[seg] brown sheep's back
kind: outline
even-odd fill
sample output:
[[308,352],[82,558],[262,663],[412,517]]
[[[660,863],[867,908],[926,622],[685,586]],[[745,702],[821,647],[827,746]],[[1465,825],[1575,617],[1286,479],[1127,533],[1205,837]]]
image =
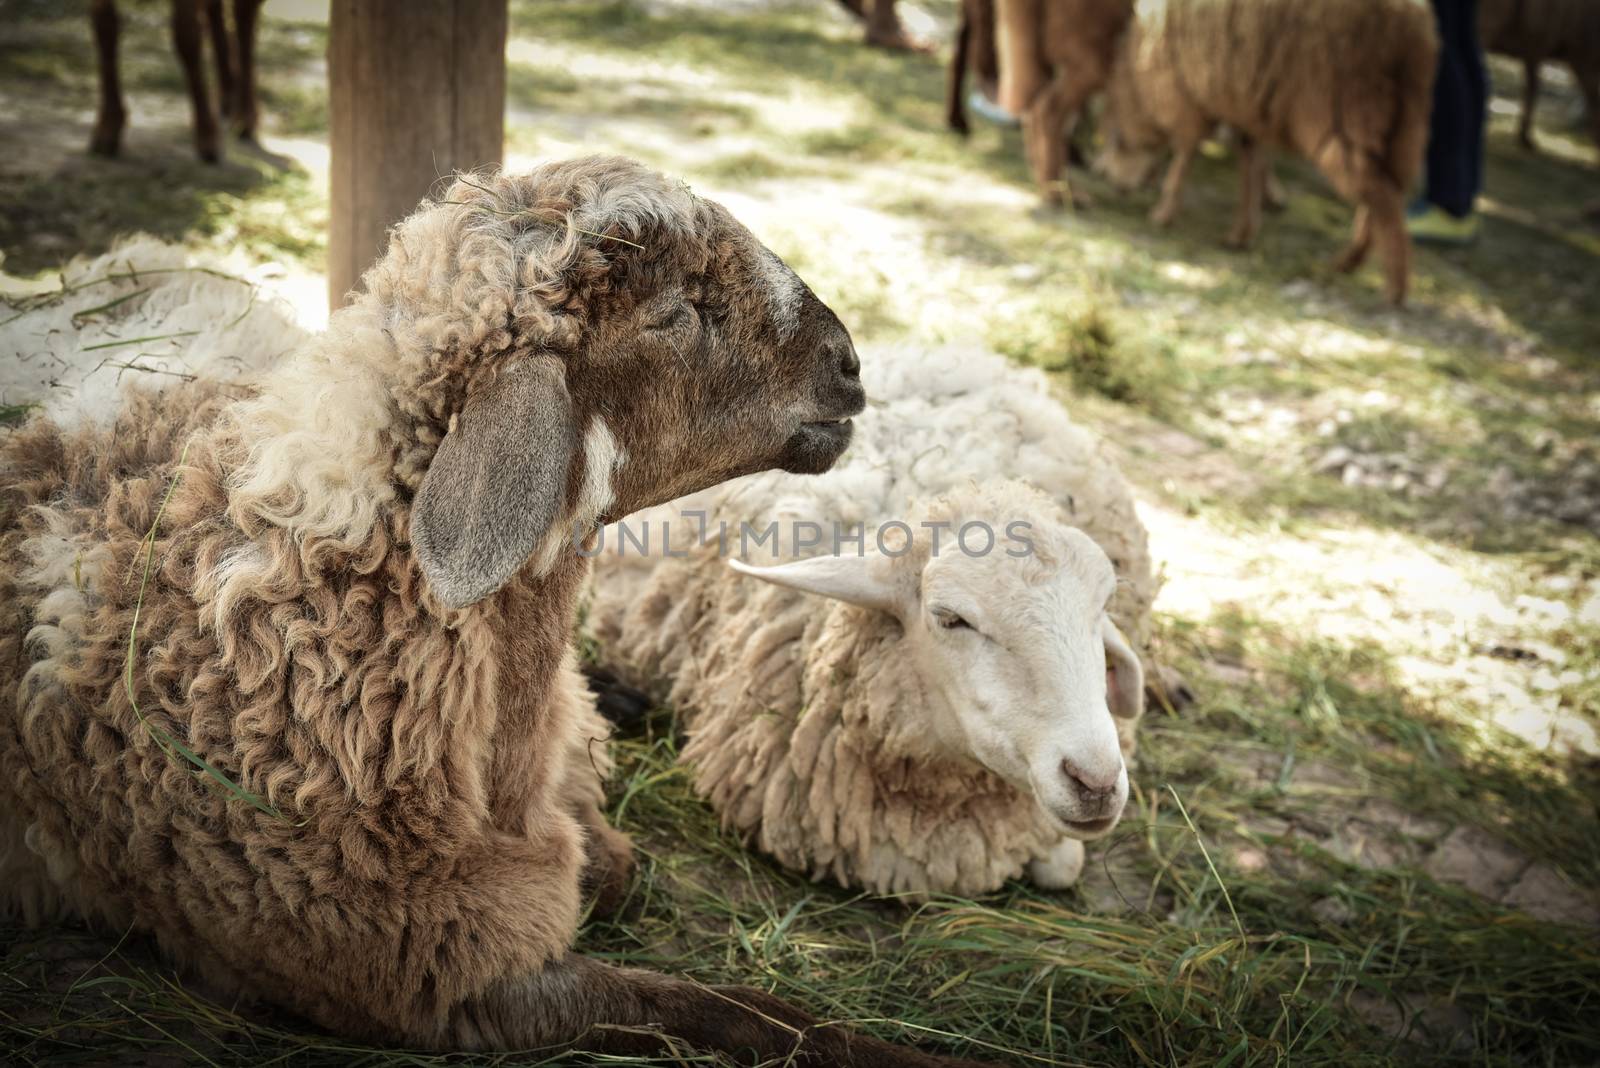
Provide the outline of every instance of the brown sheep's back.
[[[1384,159],[1402,121],[1404,100],[1421,78],[1431,83],[1437,45],[1432,14],[1420,0],[1148,0],[1140,0],[1138,29],[1141,64],[1161,65],[1173,72],[1170,90],[1186,98],[1210,117],[1319,161],[1334,142]],[[1413,180],[1419,159],[1394,160],[1396,179],[1404,185]]]

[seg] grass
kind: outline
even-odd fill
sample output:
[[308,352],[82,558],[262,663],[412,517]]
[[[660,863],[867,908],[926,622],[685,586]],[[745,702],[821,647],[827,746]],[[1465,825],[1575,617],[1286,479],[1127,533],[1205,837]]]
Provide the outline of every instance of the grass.
[[[1220,248],[1236,187],[1221,148],[1196,163],[1183,214],[1167,232],[1147,225],[1150,192],[1124,197],[1083,175],[1094,209],[1073,215],[1036,212],[1015,132],[980,127],[967,142],[943,132],[939,60],[868,51],[832,4],[800,0],[756,6],[545,0],[513,3],[507,140],[512,159],[606,149],[637,155],[722,198],[838,312],[862,345],[975,337],[1050,375],[1079,419],[1096,426],[1135,483],[1168,584],[1158,608],[1156,650],[1200,695],[1193,707],[1146,721],[1129,812],[1074,891],[1048,895],[1018,883],[978,900],[879,901],[791,876],[722,832],[675,763],[679,734],[669,708],[620,741],[610,812],[639,845],[639,871],[621,917],[587,924],[579,947],[619,961],[762,986],[881,1035],[1017,1064],[1174,1065],[1600,1064],[1600,963],[1592,929],[1536,917],[1516,887],[1565,887],[1570,905],[1600,882],[1600,764],[1581,740],[1600,726],[1600,571],[1600,324],[1590,293],[1600,272],[1600,232],[1580,220],[1595,191],[1596,152],[1557,120],[1570,86],[1543,104],[1540,156],[1517,150],[1503,109],[1493,113],[1483,240],[1472,250],[1418,253],[1412,308],[1388,310],[1373,267],[1348,278],[1327,270],[1351,217],[1304,164],[1279,163],[1290,201],[1247,254]],[[30,150],[0,165],[0,245],[9,272],[41,273],[134,229],[319,270],[328,210],[319,179],[261,156],[212,169],[193,162],[159,6],[129,8],[124,61],[138,137],[119,163],[81,156],[93,77],[81,9],[31,2],[0,30],[1,128]],[[359,1048],[287,1017],[185,988],[139,937],[0,928],[0,1045],[14,1063],[508,1064],[582,1063],[545,1053],[484,1057]],[[317,66],[325,28],[268,8],[263,37],[265,136],[317,141],[327,122]],[[1480,894],[1437,863],[1454,842],[1494,842],[1480,874],[1505,867]],[[952,0],[925,0],[921,8],[948,19]],[[1517,90],[1497,67],[1500,103]]]

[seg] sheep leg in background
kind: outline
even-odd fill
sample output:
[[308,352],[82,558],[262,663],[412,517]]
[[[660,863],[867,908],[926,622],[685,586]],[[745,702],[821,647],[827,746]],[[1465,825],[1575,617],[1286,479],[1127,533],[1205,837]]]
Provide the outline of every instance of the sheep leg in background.
[[1073,62],[1058,66],[1049,84],[1035,97],[1023,116],[1024,145],[1043,199],[1052,206],[1060,206],[1066,198],[1075,208],[1088,206],[1088,198],[1074,189],[1068,179],[1068,139],[1080,116],[1082,107],[1098,82],[1098,70],[1087,64]]
[[1079,840],[1067,838],[1057,844],[1048,855],[1030,861],[1027,870],[1028,880],[1039,888],[1052,890],[1069,888],[1078,882],[1085,864],[1085,845]]
[[1240,195],[1235,222],[1226,243],[1236,249],[1246,249],[1252,244],[1260,226],[1262,205],[1266,196],[1268,153],[1250,136],[1242,134],[1235,140],[1240,174]]
[[262,0],[234,0],[234,39],[237,47],[238,77],[229,112],[234,132],[242,140],[255,143],[258,119],[257,78],[255,62],[255,42],[258,18]]
[[954,50],[947,77],[946,119],[947,127],[965,137],[969,132],[964,99],[966,77],[974,26],[973,0],[967,0],[960,7]]
[[1403,304],[1407,292],[1411,255],[1411,245],[1404,218],[1404,192],[1386,179],[1375,179],[1375,186],[1368,195],[1367,201],[1371,208],[1373,232],[1383,260],[1386,281],[1385,292],[1391,304],[1398,306]]
[[976,1063],[930,1056],[819,1022],[776,996],[751,988],[732,986],[709,987],[686,979],[612,965],[570,953],[524,979],[499,983],[453,1011],[440,1045],[454,1049],[525,1049],[571,1042],[576,1048],[605,1054],[634,1056],[683,1052],[685,1046],[735,1055],[740,1064],[794,1059],[794,1063],[865,1068],[959,1068]]
[[1405,224],[1403,191],[1374,163],[1359,163],[1352,191],[1358,204],[1352,242],[1334,261],[1335,270],[1351,272],[1364,261],[1372,244],[1376,242],[1383,261],[1386,282],[1385,293],[1392,304],[1400,306],[1405,300],[1411,255],[1411,243]]
[[615,726],[625,731],[635,730],[641,727],[653,704],[648,694],[623,682],[613,671],[597,665],[586,663],[580,666],[590,691],[594,696],[596,708],[600,715]]
[[1583,95],[1588,119],[1590,124],[1592,137],[1596,145],[1600,148],[1600,66],[1580,69],[1574,64],[1571,69]]
[[218,101],[221,116],[231,116],[235,100],[235,73],[233,47],[225,16],[224,0],[204,0],[204,13],[217,75]]
[[1262,165],[1265,176],[1262,188],[1262,202],[1265,209],[1275,213],[1285,210],[1288,201],[1287,192],[1272,166],[1270,155],[1265,149],[1260,149],[1266,157]]
[[868,0],[870,7],[865,16],[866,24],[865,40],[868,45],[893,50],[924,52],[931,50],[929,45],[910,36],[902,24],[896,9],[896,0]]
[[104,156],[117,156],[120,150],[121,138],[126,122],[126,112],[121,91],[118,65],[119,17],[113,0],[93,0],[90,17],[95,42],[100,96],[98,112],[90,141],[90,152]]
[[1541,62],[1538,58],[1524,58],[1524,82],[1521,112],[1518,129],[1518,140],[1521,147],[1530,152],[1537,150],[1533,137],[1533,127],[1535,110],[1540,89]]
[[1043,58],[1039,37],[1043,14],[1039,0],[995,0],[995,39],[997,52],[999,81],[997,102],[1002,109],[1014,115],[1022,115],[1047,83],[1050,74]]
[[1371,213],[1366,203],[1361,203],[1356,208],[1352,240],[1333,260],[1333,268],[1340,273],[1348,273],[1357,269],[1365,260],[1371,247],[1373,230]]
[[217,162],[219,158],[218,125],[209,97],[201,55],[200,10],[195,0],[175,0],[172,9],[171,28],[175,49],[178,55],[190,96],[195,142],[198,155],[206,162]]
[[1194,137],[1184,139],[1175,143],[1171,162],[1163,181],[1160,198],[1150,214],[1150,221],[1158,226],[1165,227],[1172,223],[1180,206],[1182,189],[1188,170],[1197,154],[1201,138]]

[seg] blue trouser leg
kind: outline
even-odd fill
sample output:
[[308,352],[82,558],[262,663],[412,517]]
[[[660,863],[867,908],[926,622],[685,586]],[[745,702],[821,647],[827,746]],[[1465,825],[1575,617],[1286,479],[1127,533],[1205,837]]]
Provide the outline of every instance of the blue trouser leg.
[[1426,159],[1425,197],[1429,202],[1460,218],[1470,212],[1482,185],[1487,98],[1487,74],[1477,32],[1477,0],[1432,0],[1441,43]]

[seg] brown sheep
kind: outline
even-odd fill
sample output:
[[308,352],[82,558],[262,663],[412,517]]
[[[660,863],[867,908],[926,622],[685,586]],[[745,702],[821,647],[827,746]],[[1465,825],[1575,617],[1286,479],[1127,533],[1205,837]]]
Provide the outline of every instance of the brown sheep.
[[1344,272],[1360,266],[1375,240],[1384,258],[1387,297],[1397,305],[1404,301],[1409,276],[1410,244],[1404,221],[1404,197],[1422,168],[1438,45],[1433,18],[1426,4],[1410,0],[1139,0],[1107,88],[1106,145],[1098,164],[1116,184],[1129,189],[1144,182],[1167,147],[1174,153],[1151,221],[1165,227],[1176,217],[1185,175],[1203,141],[1224,121],[1236,130],[1241,179],[1239,206],[1229,244],[1247,247],[1258,231],[1270,146],[1294,150],[1313,162],[1342,197],[1357,204],[1354,238],[1335,263]]
[[1600,147],[1600,4],[1594,0],[1481,0],[1479,27],[1484,50],[1522,60],[1525,71],[1523,99],[1518,131],[1519,142],[1530,151],[1534,148],[1532,129],[1539,88],[1541,64],[1547,60],[1566,62],[1583,95],[1593,138]]
[[1008,79],[1008,70],[1019,70],[1025,82],[1029,59],[1041,61],[1049,80],[1029,97],[1021,111],[1024,146],[1030,167],[1046,204],[1079,203],[1067,178],[1067,139],[1088,99],[1105,87],[1110,76],[1117,42],[1125,31],[1132,13],[1132,0],[997,0],[1000,32],[1002,79]]
[[865,400],[851,338],[833,313],[722,207],[626,159],[595,157],[455,186],[399,225],[355,302],[238,400],[204,380],[130,398],[112,427],[64,426],[39,416],[0,444],[0,914],[81,919],[152,934],[168,955],[220,985],[294,1009],[347,1036],[435,1048],[513,1050],[563,1043],[614,1053],[661,1052],[675,1040],[740,1056],[847,1065],[930,1066],[945,1061],[831,1028],[767,994],[616,967],[573,953],[584,882],[613,900],[632,863],[628,840],[605,824],[589,741],[604,736],[574,662],[571,634],[587,563],[573,542],[598,524],[750,471],[822,472],[843,452]]
[[[241,140],[255,140],[257,117],[255,65],[255,30],[262,0],[233,0],[234,32],[229,34],[222,0],[172,0],[171,31],[190,97],[197,155],[208,163],[220,159],[220,138],[217,118],[212,108],[201,57],[201,24],[209,29],[218,76],[218,93],[223,116],[230,119]],[[92,0],[90,18],[95,40],[100,96],[90,149],[95,155],[118,156],[127,116],[118,71],[119,18],[114,0]]]
[[947,84],[946,114],[949,127],[963,134],[968,132],[963,95],[966,70],[970,63],[984,80],[997,79],[1002,106],[1021,115],[1026,156],[1045,202],[1058,206],[1073,193],[1066,177],[1071,129],[1088,99],[1106,85],[1118,39],[1129,19],[1133,0],[965,0],[962,6],[955,50]]

